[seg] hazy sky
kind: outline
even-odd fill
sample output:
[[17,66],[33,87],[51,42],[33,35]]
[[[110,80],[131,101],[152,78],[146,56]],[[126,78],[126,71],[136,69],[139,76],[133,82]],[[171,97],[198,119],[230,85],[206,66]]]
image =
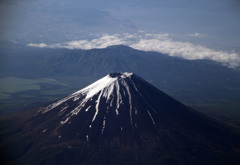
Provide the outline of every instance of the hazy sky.
[[[13,40],[33,46],[50,47],[84,48],[101,47],[108,46],[114,44],[125,44],[137,48],[145,50],[153,50],[180,56],[186,57],[183,52],[190,51],[192,54],[197,51],[204,51],[208,53],[206,56],[212,59],[217,58],[216,54],[220,53],[223,58],[227,56],[231,58],[230,60],[235,61],[236,57],[240,55],[240,0],[203,0],[201,1],[191,0],[100,0],[6,0],[0,0],[0,40]],[[182,46],[188,46],[192,51],[188,50],[176,51]],[[201,55],[196,55],[190,58],[194,59]],[[169,53],[170,48],[176,50]]]

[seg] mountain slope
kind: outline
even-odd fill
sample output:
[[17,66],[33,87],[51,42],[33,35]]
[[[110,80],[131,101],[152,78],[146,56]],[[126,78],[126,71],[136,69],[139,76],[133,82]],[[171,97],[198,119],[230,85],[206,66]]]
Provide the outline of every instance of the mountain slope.
[[64,164],[67,162],[71,164],[113,164],[153,164],[226,164],[233,164],[239,161],[235,151],[240,145],[239,138],[239,134],[234,133],[232,129],[188,108],[151,85],[138,76],[132,73],[112,73],[81,90],[74,93],[47,106],[36,109],[35,116],[30,118],[20,127],[22,131],[17,131],[18,138],[28,142],[28,147],[24,147],[25,150],[14,162],[29,164],[38,160],[39,164]]

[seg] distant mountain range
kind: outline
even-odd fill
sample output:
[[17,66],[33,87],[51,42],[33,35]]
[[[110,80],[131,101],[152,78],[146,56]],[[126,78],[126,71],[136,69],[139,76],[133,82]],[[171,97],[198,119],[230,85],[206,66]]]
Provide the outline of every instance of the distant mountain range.
[[236,164],[240,162],[240,134],[236,133],[234,129],[205,116],[191,109],[165,94],[135,74],[126,72],[124,73],[111,73],[86,87],[64,98],[43,107],[37,108],[24,115],[25,120],[21,122],[14,128],[6,131],[3,135],[1,134],[2,139],[0,144],[1,148],[11,149],[10,153],[1,150],[1,160],[14,164],[54,164],[58,165],[65,164],[95,164],[106,165],[131,164],[129,165],[150,164],[172,165],[185,164],[201,165],[204,164]]
[[237,69],[233,69],[223,66],[219,63],[207,60],[187,60],[155,52],[147,52],[136,50],[126,46],[120,45],[108,47],[104,49],[80,50],[56,49],[35,48],[11,46],[11,49],[1,49],[1,77],[7,77],[11,76],[16,77],[32,78],[47,77],[54,78],[67,84],[72,87],[72,91],[83,87],[86,85],[111,72],[134,72],[153,84],[165,92],[189,105],[200,107],[204,107],[208,109],[237,110],[240,106],[240,71]]

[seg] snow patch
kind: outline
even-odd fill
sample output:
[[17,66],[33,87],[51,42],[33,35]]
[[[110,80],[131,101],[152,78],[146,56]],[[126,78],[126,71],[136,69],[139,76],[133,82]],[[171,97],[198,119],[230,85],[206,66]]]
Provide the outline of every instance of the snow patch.
[[95,82],[81,90],[74,93],[73,95],[76,95],[80,93],[86,94],[85,100],[86,99],[90,98],[95,95],[101,90],[107,87],[115,81],[117,80],[117,78],[113,78],[108,75],[99,80]]
[[73,108],[75,109],[70,112],[72,115],[70,116],[77,115],[85,105],[87,101],[88,100],[84,100],[75,108]]
[[88,111],[91,106],[90,106],[84,111],[87,112],[88,112]]
[[131,77],[133,74],[133,73],[124,72],[123,74],[122,72],[121,78]]

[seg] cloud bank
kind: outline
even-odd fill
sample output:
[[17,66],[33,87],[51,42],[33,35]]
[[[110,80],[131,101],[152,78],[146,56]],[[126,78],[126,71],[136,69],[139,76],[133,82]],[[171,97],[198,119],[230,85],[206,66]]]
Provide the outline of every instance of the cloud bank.
[[116,45],[126,45],[131,47],[135,49],[146,51],[154,51],[166,54],[170,56],[175,56],[190,60],[203,59],[207,59],[215,61],[220,62],[232,68],[240,66],[240,57],[237,53],[233,52],[220,51],[212,49],[202,46],[193,44],[188,42],[184,42],[176,41],[170,38],[168,34],[161,34],[163,33],[158,34],[146,33],[141,32],[137,34],[113,34],[115,35],[106,34],[91,40],[79,40],[61,43],[54,44],[38,43],[30,43],[26,46],[34,47],[47,48],[57,48],[78,49],[82,49],[87,50],[95,48],[105,48],[109,46]]

